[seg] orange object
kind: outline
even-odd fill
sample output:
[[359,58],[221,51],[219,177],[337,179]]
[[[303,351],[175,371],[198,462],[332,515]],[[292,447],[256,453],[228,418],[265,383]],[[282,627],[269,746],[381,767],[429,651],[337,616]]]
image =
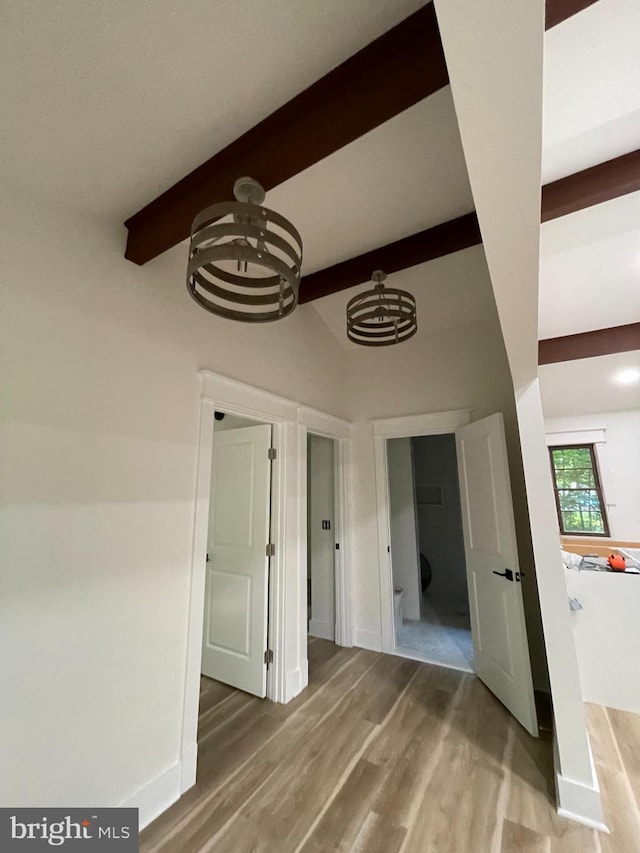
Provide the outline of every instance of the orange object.
[[626,565],[626,561],[624,557],[620,555],[614,554],[610,554],[608,558],[608,564],[611,570],[618,571],[625,571]]

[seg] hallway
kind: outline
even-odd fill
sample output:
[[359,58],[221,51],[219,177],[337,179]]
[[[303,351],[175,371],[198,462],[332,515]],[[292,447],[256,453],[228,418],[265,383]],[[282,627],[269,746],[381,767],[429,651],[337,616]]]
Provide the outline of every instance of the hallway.
[[616,815],[608,814],[612,835],[606,836],[557,817],[554,806],[551,744],[548,736],[534,740],[517,724],[481,682],[472,675],[355,648],[342,648],[317,638],[309,641],[309,688],[285,707],[259,699],[203,678],[200,720],[200,750],[197,785],[142,833],[141,853],[277,853],[347,851],[390,853],[512,853],[523,850],[548,853],[629,853],[640,849],[640,822],[629,779],[640,801],[640,777],[629,737],[639,718],[594,707],[590,708],[595,753],[606,803],[616,804]]

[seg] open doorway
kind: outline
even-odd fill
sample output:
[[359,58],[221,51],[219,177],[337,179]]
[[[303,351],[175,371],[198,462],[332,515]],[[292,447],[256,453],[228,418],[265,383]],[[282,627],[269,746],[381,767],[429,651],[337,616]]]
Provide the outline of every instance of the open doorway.
[[309,432],[307,436],[307,629],[308,637],[336,641],[336,546],[338,542],[336,536],[336,485],[337,479],[335,470],[337,455],[334,439]]
[[462,670],[473,671],[473,650],[455,438],[452,433],[390,439],[387,443],[391,550],[394,605],[393,609],[395,648],[399,654]]
[[202,644],[202,678],[236,688],[259,697],[265,697],[267,686],[269,603],[269,566],[271,550],[271,488],[272,428],[270,424],[216,411],[214,423],[209,520],[208,530]]
[[[498,412],[471,422],[468,409],[382,420],[373,423],[377,496],[382,651],[428,661],[427,655],[404,651],[397,645],[394,615],[394,596],[389,469],[394,460],[389,460],[388,447],[393,439],[448,434],[454,434],[460,489],[460,496],[473,652],[473,670],[530,733],[537,735],[538,730],[521,585],[522,575],[519,564],[503,415]],[[414,542],[418,542],[415,505],[415,498],[413,504],[405,502],[405,508],[413,509]],[[449,662],[431,658],[432,662],[452,666]]]

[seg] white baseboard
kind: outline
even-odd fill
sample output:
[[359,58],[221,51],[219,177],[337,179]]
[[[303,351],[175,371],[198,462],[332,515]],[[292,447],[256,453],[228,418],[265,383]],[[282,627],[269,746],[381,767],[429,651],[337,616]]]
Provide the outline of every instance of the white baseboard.
[[[566,777],[559,772],[555,772],[557,805],[557,812],[561,816],[600,831],[608,833],[608,829],[605,822],[600,792],[594,762],[591,754],[591,763],[593,784],[586,784]],[[560,767],[556,744],[554,737],[554,764],[556,768]]]
[[376,632],[355,628],[354,645],[357,647],[379,652],[382,651],[382,642],[380,634]]
[[[299,694],[306,685],[303,680],[303,673],[300,667],[289,671],[285,675],[285,691],[284,702],[285,704]],[[308,677],[308,670],[307,672],[307,679]]]
[[332,624],[328,621],[324,621],[311,619],[309,622],[308,632],[309,636],[334,641],[334,629]]
[[567,819],[581,824],[593,829],[609,834],[609,830],[604,822],[593,820],[580,814],[576,814],[562,808],[558,807],[557,811],[558,815]]
[[179,799],[181,792],[180,788],[181,780],[181,763],[177,762],[155,778],[140,788],[131,796],[119,804],[122,807],[139,808],[139,826],[141,830]]
[[180,788],[181,794],[183,794],[193,786],[196,781],[198,746],[197,741],[195,741],[183,751],[182,756]]

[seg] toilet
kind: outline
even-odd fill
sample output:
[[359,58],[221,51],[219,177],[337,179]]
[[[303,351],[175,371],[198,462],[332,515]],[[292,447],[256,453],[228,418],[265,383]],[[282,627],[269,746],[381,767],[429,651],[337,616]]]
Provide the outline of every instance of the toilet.
[[402,605],[404,596],[404,589],[401,587],[394,587],[394,610],[395,630],[397,631],[403,623]]

